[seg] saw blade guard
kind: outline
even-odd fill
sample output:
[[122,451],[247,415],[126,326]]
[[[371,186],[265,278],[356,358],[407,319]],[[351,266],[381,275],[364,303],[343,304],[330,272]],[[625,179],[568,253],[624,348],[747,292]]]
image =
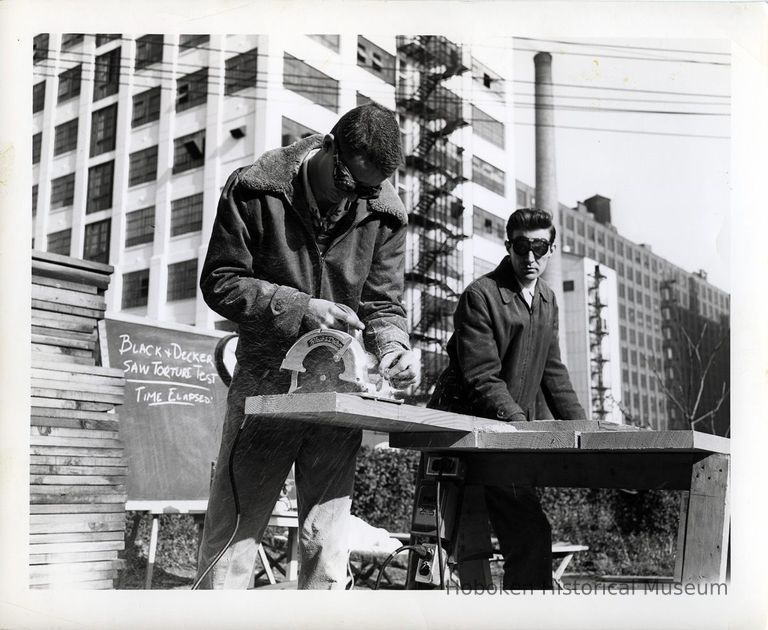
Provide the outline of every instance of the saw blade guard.
[[321,329],[308,332],[298,339],[287,353],[280,367],[292,372],[291,386],[288,393],[292,393],[298,386],[298,374],[306,372],[305,359],[312,352],[323,347],[332,353],[332,361],[337,362],[341,361],[344,368],[337,377],[341,380],[356,385],[362,390],[367,389],[368,361],[368,356],[359,342],[350,334],[334,329]]

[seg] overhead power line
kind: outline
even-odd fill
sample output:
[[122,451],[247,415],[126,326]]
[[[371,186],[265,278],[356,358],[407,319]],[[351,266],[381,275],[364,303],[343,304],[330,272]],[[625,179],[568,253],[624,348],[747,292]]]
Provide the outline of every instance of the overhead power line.
[[709,55],[726,56],[730,57],[730,53],[684,49],[661,48],[646,46],[636,46],[624,44],[611,44],[596,42],[577,42],[573,41],[523,37],[515,36],[513,40],[521,40],[535,42],[555,43],[568,45],[633,50],[642,50],[656,52],[665,52]]
[[[701,93],[681,92],[661,90],[654,90],[635,88],[625,88],[590,85],[580,85],[578,84],[551,82],[552,87],[565,87],[583,89],[628,92],[651,94],[662,94],[711,98],[717,98],[730,99],[730,95],[726,94],[713,94]],[[535,85],[536,82],[531,80],[513,79],[513,83],[518,83],[531,85]]]
[[[698,116],[729,117],[728,113],[684,111],[638,109],[599,107],[595,107],[572,105],[556,105],[552,107],[556,110],[575,111],[606,112],[638,114],[675,115]],[[536,103],[525,103],[515,101],[515,107],[536,108]]]
[[[594,52],[581,52],[561,50],[549,50],[548,48],[547,52],[558,55],[582,56],[593,58],[602,58],[628,60],[648,62],[665,62],[695,64],[730,67],[731,64],[727,62],[721,62],[698,60],[677,58],[657,57],[644,57],[624,55],[617,55]],[[515,51],[541,52],[540,49],[530,48],[524,48],[516,47]]]
[[[730,140],[730,136],[726,136],[703,134],[690,134],[674,132],[663,132],[622,129],[564,125],[554,124],[556,125],[544,125],[542,126],[560,129],[591,131],[643,135],[683,137],[696,138],[726,140]],[[514,125],[535,127],[537,123],[515,121]]]

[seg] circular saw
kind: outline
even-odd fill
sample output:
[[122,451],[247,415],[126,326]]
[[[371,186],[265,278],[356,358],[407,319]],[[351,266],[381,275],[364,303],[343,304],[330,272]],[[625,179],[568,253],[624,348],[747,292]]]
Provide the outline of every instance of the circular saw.
[[395,396],[395,391],[377,372],[378,363],[374,355],[366,352],[360,340],[351,334],[333,329],[319,329],[308,332],[298,339],[288,351],[280,367],[291,372],[291,382],[288,393],[309,393],[328,392],[355,393],[364,397],[401,402]]

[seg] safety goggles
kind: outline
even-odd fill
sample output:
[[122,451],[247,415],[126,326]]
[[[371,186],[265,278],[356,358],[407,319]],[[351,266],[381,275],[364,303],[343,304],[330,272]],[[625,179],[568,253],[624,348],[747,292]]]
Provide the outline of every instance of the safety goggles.
[[379,197],[381,190],[381,185],[377,186],[371,186],[360,183],[354,178],[346,165],[342,161],[338,144],[336,143],[334,154],[334,169],[333,174],[334,184],[337,189],[346,193],[354,193],[355,196],[361,199],[375,199]]
[[536,259],[538,259],[546,255],[550,250],[550,242],[545,239],[530,239],[523,236],[519,236],[512,240],[511,244],[514,253],[524,258],[528,256],[528,253],[532,251]]

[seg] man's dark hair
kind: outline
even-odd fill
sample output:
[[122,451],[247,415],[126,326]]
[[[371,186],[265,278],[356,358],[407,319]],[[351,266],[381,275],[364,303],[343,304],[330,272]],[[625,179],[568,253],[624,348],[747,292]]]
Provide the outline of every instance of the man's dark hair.
[[395,114],[378,103],[370,102],[353,109],[344,114],[330,132],[341,141],[342,150],[353,154],[362,155],[369,160],[388,178],[403,162],[403,158],[400,141],[400,130]]
[[516,210],[509,218],[506,227],[507,240],[511,241],[514,230],[523,230],[550,229],[550,244],[554,243],[556,231],[551,214],[547,211],[535,208],[525,208]]

